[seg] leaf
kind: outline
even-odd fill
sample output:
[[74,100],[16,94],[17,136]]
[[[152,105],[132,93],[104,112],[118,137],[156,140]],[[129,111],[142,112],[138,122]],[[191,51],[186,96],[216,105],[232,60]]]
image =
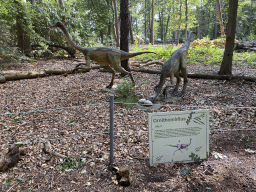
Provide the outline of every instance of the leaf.
[[87,172],[87,171],[88,170],[84,169],[79,173],[84,174],[88,173]]
[[245,149],[246,152],[251,153],[256,153],[256,151],[254,151],[250,149]]
[[184,175],[189,176],[187,175],[191,174],[191,170],[193,169],[190,168],[185,168],[181,170],[180,175]]
[[228,157],[224,155],[214,151],[213,150],[212,155],[216,158],[220,158],[223,159]]
[[67,124],[72,125],[74,124],[79,121],[75,119],[75,120],[68,121],[70,122]]
[[20,146],[24,145],[23,142],[16,142],[16,144],[18,147],[22,147]]

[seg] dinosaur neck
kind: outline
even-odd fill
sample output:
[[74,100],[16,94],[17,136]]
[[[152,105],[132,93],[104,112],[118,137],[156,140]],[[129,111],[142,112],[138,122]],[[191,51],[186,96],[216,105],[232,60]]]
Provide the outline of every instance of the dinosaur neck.
[[187,49],[187,51],[190,45],[191,35],[193,33],[192,30],[189,34],[186,42],[185,45]]
[[79,46],[74,43],[71,39],[68,33],[66,28],[63,26],[61,27],[59,27],[62,31],[66,38],[68,42],[73,48],[78,50],[83,51],[86,49],[84,48]]

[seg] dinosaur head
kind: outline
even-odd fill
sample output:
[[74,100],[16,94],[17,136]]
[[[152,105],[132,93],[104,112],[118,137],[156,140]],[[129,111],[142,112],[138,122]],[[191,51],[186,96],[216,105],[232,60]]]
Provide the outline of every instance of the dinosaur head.
[[53,25],[50,27],[58,27],[62,29],[65,28],[64,24],[60,21],[57,22]]
[[187,39],[188,40],[190,41],[192,33],[196,34],[196,32],[192,31],[190,31]]

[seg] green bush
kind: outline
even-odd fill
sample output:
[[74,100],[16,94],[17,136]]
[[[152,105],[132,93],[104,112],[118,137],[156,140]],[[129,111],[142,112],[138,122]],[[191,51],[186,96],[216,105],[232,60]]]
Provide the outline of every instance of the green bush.
[[[144,83],[148,80],[140,82],[138,78],[135,84],[128,79],[128,77],[124,77],[126,78],[122,79],[122,83],[118,83],[116,90],[113,92],[118,96],[115,100],[115,102],[128,103],[137,103],[139,99],[135,96],[134,92]],[[129,108],[133,107],[135,105],[129,104],[125,104],[126,107]]]

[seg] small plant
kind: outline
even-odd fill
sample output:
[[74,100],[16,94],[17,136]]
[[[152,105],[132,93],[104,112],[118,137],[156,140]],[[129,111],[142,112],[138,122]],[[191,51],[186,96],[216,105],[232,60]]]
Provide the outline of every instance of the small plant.
[[61,165],[59,169],[62,170],[64,170],[68,172],[73,170],[76,169],[80,168],[85,162],[87,160],[84,158],[82,158],[78,161],[75,160],[70,157],[66,157],[64,161]]
[[[137,103],[139,99],[134,95],[134,93],[145,81],[138,83],[139,81],[137,80],[136,84],[132,83],[127,77],[122,80],[122,83],[118,83],[117,88],[114,92],[119,96],[115,99],[115,102],[130,103]],[[131,104],[125,104],[126,107],[129,108],[133,107],[135,105]]]
[[119,97],[126,98],[132,95],[137,89],[137,88],[131,81],[126,78],[128,77],[126,77],[121,81],[123,81],[122,83],[118,83],[117,85],[117,89],[115,91],[116,95],[117,93]]
[[190,153],[192,154],[188,156],[193,160],[191,161],[198,162],[200,161],[200,157],[197,155],[193,153]]
[[181,170],[180,175],[184,175],[187,176],[191,174],[192,170],[191,168],[185,168]]

